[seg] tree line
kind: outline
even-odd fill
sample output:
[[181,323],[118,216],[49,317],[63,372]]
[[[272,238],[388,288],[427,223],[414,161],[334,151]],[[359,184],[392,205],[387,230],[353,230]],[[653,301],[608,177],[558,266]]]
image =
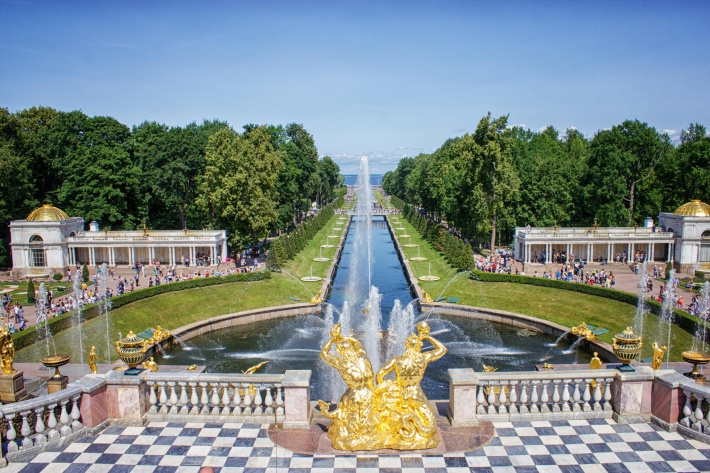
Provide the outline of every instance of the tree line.
[[395,170],[384,174],[383,190],[421,209],[428,217],[438,221],[445,220],[451,229],[483,246],[511,242],[515,226],[590,226],[597,222],[603,226],[626,226],[641,225],[646,217],[657,218],[659,212],[671,212],[690,199],[710,200],[710,138],[704,126],[696,123],[682,131],[679,144],[674,146],[669,136],[638,120],[628,120],[607,130],[600,130],[590,140],[576,129],[567,129],[563,135],[550,126],[539,132],[508,126],[508,116],[493,118],[490,113],[480,120],[474,132],[448,140],[435,152],[401,160]]
[[302,125],[245,125],[241,131],[234,130],[226,121],[212,120],[172,127],[153,121],[146,121],[131,128],[110,117],[90,117],[80,111],[63,112],[47,107],[33,107],[13,113],[0,107],[0,252],[0,267],[10,266],[8,221],[26,218],[30,211],[43,203],[51,203],[73,216],[82,216],[86,221],[96,220],[106,229],[173,229],[194,228],[227,229],[231,247],[238,250],[259,241],[270,233],[278,233],[300,222],[315,200],[319,205],[332,200],[344,181],[338,166],[330,157],[319,158],[314,139]]

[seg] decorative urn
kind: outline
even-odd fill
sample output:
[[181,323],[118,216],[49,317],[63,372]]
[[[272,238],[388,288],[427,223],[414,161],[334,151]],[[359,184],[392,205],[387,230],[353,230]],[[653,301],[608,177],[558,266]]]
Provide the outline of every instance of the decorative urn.
[[55,374],[51,377],[58,379],[63,378],[63,375],[60,373],[59,368],[64,365],[68,363],[72,357],[72,355],[58,354],[60,355],[49,356],[41,359],[42,364],[47,367],[55,369]]
[[129,331],[128,335],[116,341],[116,350],[120,359],[130,366],[126,373],[127,375],[136,374],[142,370],[135,367],[139,364],[142,363],[146,355],[148,347],[147,341],[143,338]]
[[636,371],[630,366],[630,362],[635,359],[640,355],[642,348],[642,337],[636,336],[630,327],[627,327],[623,332],[616,335],[613,339],[612,349],[614,354],[624,363],[617,368],[621,371]]
[[705,378],[702,374],[699,373],[697,366],[706,364],[710,362],[710,354],[706,353],[699,352],[693,351],[685,351],[681,353],[681,355],[684,361],[693,364],[693,370],[689,373],[685,373],[684,375],[693,379],[699,384],[704,384]]

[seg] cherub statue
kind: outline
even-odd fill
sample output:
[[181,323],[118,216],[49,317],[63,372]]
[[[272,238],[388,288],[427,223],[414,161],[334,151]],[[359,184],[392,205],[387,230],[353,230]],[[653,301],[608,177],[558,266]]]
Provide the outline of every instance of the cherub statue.
[[88,356],[88,365],[90,369],[90,374],[97,374],[98,370],[97,365],[97,361],[98,357],[95,350],[95,346],[92,346],[90,352]]
[[157,372],[159,369],[158,364],[155,362],[153,357],[150,357],[150,359],[142,364],[143,368],[152,372]]
[[663,362],[663,358],[667,349],[667,345],[659,348],[658,342],[654,342],[652,345],[653,349],[653,354],[652,367],[655,371],[660,368]]

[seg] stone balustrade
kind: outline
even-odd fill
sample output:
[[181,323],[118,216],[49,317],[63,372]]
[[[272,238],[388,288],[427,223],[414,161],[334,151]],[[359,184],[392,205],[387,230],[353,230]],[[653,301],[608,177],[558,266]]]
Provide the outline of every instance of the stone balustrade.
[[555,420],[609,418],[622,422],[648,421],[651,417],[650,393],[653,376],[647,368],[639,367],[635,373],[624,373],[610,369],[553,370],[538,372],[475,372],[471,369],[450,369],[450,391],[449,416],[453,426],[464,426],[477,425],[479,420],[505,421]]
[[267,422],[282,423],[285,417],[283,386],[284,375],[255,374],[251,375],[182,373],[157,373],[147,373],[145,380],[149,387],[149,408],[146,417],[149,421],[173,420],[177,418],[193,421],[227,421],[261,423]]

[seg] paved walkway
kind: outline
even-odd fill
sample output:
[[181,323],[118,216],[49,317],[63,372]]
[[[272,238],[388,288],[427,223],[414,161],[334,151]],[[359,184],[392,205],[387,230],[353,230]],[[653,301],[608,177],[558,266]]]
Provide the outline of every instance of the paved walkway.
[[296,454],[274,444],[269,438],[267,425],[242,424],[166,423],[151,423],[143,427],[111,426],[99,434],[38,455],[27,463],[12,463],[0,472],[15,473],[59,472],[136,473],[198,473],[200,466],[212,466],[217,473],[240,472],[253,473],[287,471],[299,473],[340,472],[436,473],[443,472],[560,472],[565,473],[588,472],[710,472],[710,446],[660,429],[651,424],[617,424],[611,420],[572,420],[553,422],[544,421],[505,423],[494,423],[496,435],[490,443],[474,451],[431,456],[415,454],[389,455],[358,454],[330,455],[308,455]]

